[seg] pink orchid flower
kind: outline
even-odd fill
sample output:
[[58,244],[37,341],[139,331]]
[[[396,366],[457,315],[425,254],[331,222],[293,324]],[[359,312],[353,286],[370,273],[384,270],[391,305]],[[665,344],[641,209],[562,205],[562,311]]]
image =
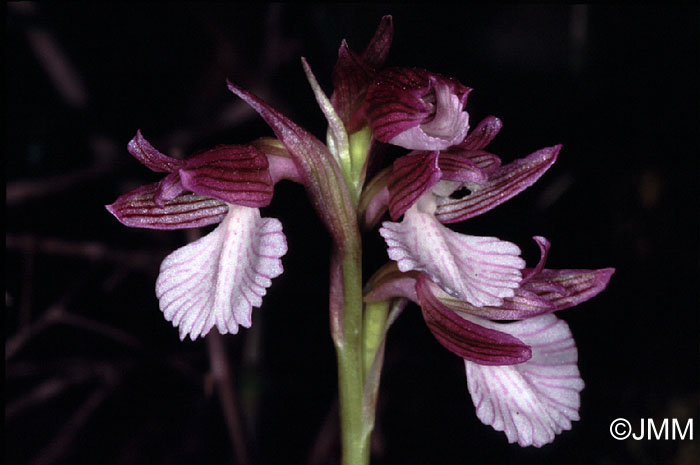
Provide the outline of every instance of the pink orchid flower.
[[272,279],[283,272],[281,258],[288,250],[281,224],[276,218],[261,218],[259,208],[268,205],[272,197],[273,185],[268,157],[253,145],[229,145],[217,147],[184,160],[169,157],[159,152],[139,132],[128,144],[128,152],[153,171],[170,173],[161,181],[137,188],[121,196],[112,204],[105,207],[126,226],[159,229],[195,228],[220,223],[211,233],[171,253],[162,263],[156,285],[160,308],[166,319],[179,329],[181,340],[189,335],[192,340],[205,335],[215,326],[221,334],[238,332],[239,326],[251,327],[252,307],[259,307]]

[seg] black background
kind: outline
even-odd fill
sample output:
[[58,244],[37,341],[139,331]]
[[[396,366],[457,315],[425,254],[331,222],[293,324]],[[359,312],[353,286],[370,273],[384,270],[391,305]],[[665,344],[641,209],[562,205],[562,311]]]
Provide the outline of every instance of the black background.
[[[394,16],[395,37],[387,65],[420,67],[455,77],[473,89],[467,106],[473,126],[488,114],[502,118],[505,127],[489,148],[507,162],[545,146],[564,144],[559,160],[533,188],[485,215],[455,227],[461,231],[517,241],[531,264],[539,256],[532,235],[543,235],[552,241],[548,268],[618,268],[607,291],[591,301],[558,314],[570,324],[579,348],[580,369],[585,380],[580,421],[541,450],[508,444],[505,435],[479,423],[468,395],[462,362],[431,337],[416,306],[409,306],[389,334],[381,391],[373,464],[552,463],[587,464],[692,464],[700,457],[697,441],[615,441],[608,432],[611,420],[624,416],[636,426],[641,418],[695,418],[695,436],[699,434],[698,205],[698,7],[626,6],[459,7],[433,5],[287,5],[22,3],[8,6],[5,44],[7,205],[5,464],[224,464],[235,463],[217,398],[212,392],[205,341],[178,341],[177,331],[161,317],[153,291],[159,261],[188,240],[185,232],[127,229],[102,208],[128,189],[159,179],[126,153],[126,144],[138,128],[160,151],[179,156],[222,143],[244,143],[272,132],[225,87],[226,77],[257,94],[321,138],[326,128],[298,60],[305,55],[325,90],[331,92],[330,74],[341,38],[360,51],[385,13]],[[274,280],[262,308],[254,311],[253,328],[225,338],[247,420],[246,432],[254,464],[309,464],[313,444],[329,445],[316,463],[337,463],[337,451],[318,436],[336,395],[335,361],[327,320],[328,238],[299,186],[282,182],[262,215],[281,218],[289,245],[282,276]],[[369,274],[387,259],[383,244],[375,232],[367,234],[365,265]],[[70,67],[73,77],[56,80],[39,56],[46,52]],[[68,95],[57,82],[77,84],[78,91]],[[60,55],[40,43],[45,36],[60,48]]]

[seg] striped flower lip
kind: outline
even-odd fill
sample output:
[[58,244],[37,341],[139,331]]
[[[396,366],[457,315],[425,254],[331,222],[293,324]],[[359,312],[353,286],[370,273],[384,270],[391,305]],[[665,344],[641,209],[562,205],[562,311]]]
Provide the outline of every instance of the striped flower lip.
[[452,78],[442,76],[422,69],[388,68],[379,73],[368,89],[366,99],[366,112],[373,134],[378,140],[412,150],[442,150],[462,142],[468,131],[468,114],[464,109],[470,89]]
[[397,262],[399,270],[405,272],[413,270],[423,272],[448,293],[458,299],[466,301],[477,307],[502,305],[504,298],[513,297],[522,278],[521,271],[525,266],[525,262],[520,256],[520,250],[515,244],[492,237],[482,237],[460,234],[449,229],[440,223],[434,216],[436,207],[435,196],[429,191],[422,196],[405,214],[401,223],[384,222],[379,231],[387,244],[389,257]]
[[156,285],[156,292],[160,308],[166,319],[179,329],[181,340],[189,335],[192,340],[205,335],[215,326],[221,334],[236,334],[241,326],[248,328],[252,323],[252,308],[261,306],[263,297],[273,278],[283,273],[281,258],[287,251],[286,239],[282,231],[281,223],[276,218],[261,218],[258,208],[231,205],[226,216],[216,229],[207,235],[171,253],[162,263]]

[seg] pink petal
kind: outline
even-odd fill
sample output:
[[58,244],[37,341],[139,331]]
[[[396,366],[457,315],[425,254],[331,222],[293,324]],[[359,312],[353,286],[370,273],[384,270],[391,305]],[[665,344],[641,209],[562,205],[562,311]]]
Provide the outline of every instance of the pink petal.
[[521,280],[520,270],[524,268],[525,262],[519,256],[520,250],[515,244],[492,237],[481,237],[464,235],[451,231],[433,217],[434,205],[433,195],[429,193],[423,197],[405,213],[402,223],[384,222],[379,232],[387,242],[389,257],[398,262],[398,266],[401,271],[417,270],[423,272],[448,293],[477,307],[501,305],[505,297],[512,297]]
[[250,144],[265,154],[268,160],[270,175],[274,184],[284,179],[303,184],[302,179],[290,154],[278,139],[271,137],[260,137]]
[[523,364],[504,366],[487,366],[465,360],[468,388],[475,406],[477,416],[484,424],[491,425],[496,431],[504,431],[510,443],[517,442],[521,446],[531,446],[540,447],[554,440],[555,435],[572,428],[571,422],[579,419],[580,393],[584,386],[577,367],[577,349],[567,324],[550,313],[514,323],[503,324],[484,322],[484,326],[510,334],[532,347],[532,358]]
[[173,200],[183,193],[185,189],[182,185],[179,173],[177,172],[169,173],[169,174],[159,182],[159,187],[154,196],[154,201],[157,206],[163,208],[165,207],[166,202]]
[[[442,172],[441,180],[454,181],[464,183],[468,182],[475,183],[483,183],[487,180],[486,172],[479,167],[473,160],[463,154],[450,151],[440,151],[438,164]],[[488,161],[493,164],[493,159]]]
[[128,144],[127,149],[135,158],[150,169],[157,172],[172,172],[176,170],[184,164],[184,160],[176,159],[163,154],[157,150],[144,138],[139,129],[136,135]]
[[218,200],[194,194],[182,194],[175,198],[164,202],[162,206],[157,205],[154,200],[162,186],[161,181],[139,187],[121,196],[112,204],[106,206],[107,210],[115,216],[119,221],[127,226],[154,229],[179,229],[201,227],[220,222],[225,216],[228,210],[227,204]]
[[[462,160],[467,160],[462,162],[463,163],[469,162],[480,171],[481,176],[494,174],[501,167],[501,161],[499,157],[491,153],[480,150],[470,150],[459,148],[458,146],[454,146],[440,152],[440,157],[448,159],[456,158]],[[484,179],[479,178],[474,180],[468,179],[465,181],[475,182],[479,184],[483,183]]]
[[156,286],[156,294],[159,299],[160,307],[166,319],[179,329],[181,340],[189,334],[191,340],[206,335],[215,324],[221,334],[237,333],[239,326],[250,327],[252,308],[260,306],[267,289],[271,284],[271,279],[281,274],[283,270],[280,258],[286,253],[287,247],[281,224],[277,219],[260,217],[259,209],[232,205],[226,217],[216,229],[207,235],[173,252],[162,263]]
[[467,150],[480,150],[487,146],[499,132],[502,127],[502,123],[500,119],[493,116],[489,116],[480,122],[477,126],[458,146],[459,148]]

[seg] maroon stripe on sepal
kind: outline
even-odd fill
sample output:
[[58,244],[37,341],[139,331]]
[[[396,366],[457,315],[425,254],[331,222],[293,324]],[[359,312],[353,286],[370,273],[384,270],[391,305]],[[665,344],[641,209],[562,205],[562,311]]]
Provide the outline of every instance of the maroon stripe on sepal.
[[442,173],[442,179],[451,181],[464,182],[469,182],[482,183],[486,181],[487,177],[486,173],[481,169],[470,159],[459,154],[448,152],[440,152],[438,160],[438,165]]
[[128,144],[127,149],[130,154],[150,169],[157,172],[172,172],[183,166],[185,162],[184,160],[176,159],[168,156],[158,151],[144,138],[139,129],[136,134]]
[[367,89],[375,73],[373,69],[369,67],[353,52],[348,48],[347,43],[343,41],[338,53],[338,59],[332,73],[332,78],[334,90],[330,100],[334,108],[346,127],[346,131],[350,134],[362,128],[366,123],[362,115],[356,114],[364,100]]
[[592,298],[604,290],[607,286],[615,270],[614,268],[604,268],[595,270],[575,269],[556,270],[552,269],[544,269],[530,279],[521,287],[525,291],[529,291],[550,302],[555,311],[575,306]]
[[429,287],[429,278],[421,274],[416,285],[416,290],[426,324],[432,333],[443,346],[463,359],[486,365],[510,365],[522,363],[530,359],[532,355],[531,348],[518,339],[508,334],[483,327],[461,317],[451,310],[432,294]]
[[384,65],[385,61],[390,49],[393,38],[393,21],[391,15],[385,15],[382,18],[374,35],[361,55],[362,60],[369,66],[377,69]]
[[479,150],[485,148],[495,137],[502,128],[502,123],[500,119],[494,116],[489,116],[480,122],[457,147],[467,150]]
[[389,211],[394,222],[413,205],[418,198],[434,186],[441,179],[441,172],[438,162],[439,152],[413,152],[399,158],[394,162],[388,184],[389,196]]
[[471,194],[460,199],[444,198],[439,200],[435,216],[443,223],[452,223],[462,221],[479,215],[503,203],[518,194],[537,181],[555,161],[562,145],[558,145],[539,150],[528,156],[503,166],[488,178],[486,183],[479,185],[475,184]]
[[198,154],[187,160],[185,167],[179,170],[183,187],[199,195],[209,196],[231,204],[253,207],[262,207],[268,205],[272,199],[273,189],[273,183],[268,168],[268,161],[264,153],[251,145],[224,145]]
[[163,207],[156,205],[154,198],[160,187],[160,183],[154,183],[141,186],[121,196],[112,204],[106,206],[107,210],[115,216],[119,221],[127,226],[154,229],[179,229],[201,227],[220,222],[228,212],[228,207],[225,203],[215,199],[194,194],[183,194],[171,200],[164,202]]

